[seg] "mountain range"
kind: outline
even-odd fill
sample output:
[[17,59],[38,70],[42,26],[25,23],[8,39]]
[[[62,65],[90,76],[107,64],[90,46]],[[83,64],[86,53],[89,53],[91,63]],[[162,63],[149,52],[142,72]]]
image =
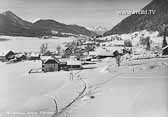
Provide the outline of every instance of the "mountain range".
[[105,27],[103,26],[92,26],[88,28],[90,30],[97,33],[97,34],[101,35],[107,31],[109,30]]
[[54,20],[49,19],[45,20],[41,20],[41,19],[33,23],[26,21],[16,15],[10,11],[3,12],[5,13],[0,14],[0,33],[1,35],[18,36],[43,36],[50,35],[63,36],[76,35],[80,35],[93,36],[98,35],[94,32],[89,30],[84,27],[76,25],[69,25],[58,22]]
[[162,27],[164,24],[168,26],[168,0],[152,0],[150,3],[143,8],[142,9],[141,11],[145,11],[145,10],[149,11],[150,10],[154,10],[155,12],[155,14],[133,14],[129,16],[123,20],[118,24],[115,26],[110,30],[104,33],[104,36],[115,34],[119,34],[128,33],[134,32],[142,30],[155,31],[159,31],[161,35],[163,32],[163,27]]

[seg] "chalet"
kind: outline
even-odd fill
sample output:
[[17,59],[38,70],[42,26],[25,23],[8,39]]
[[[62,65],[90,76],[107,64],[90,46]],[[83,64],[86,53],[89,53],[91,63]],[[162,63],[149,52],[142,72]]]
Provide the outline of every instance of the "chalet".
[[162,49],[162,55],[168,55],[168,45],[163,48]]
[[69,60],[71,61],[67,61],[68,70],[81,70],[82,68],[82,62],[81,61],[77,61]]
[[42,63],[42,71],[44,72],[48,72],[59,71],[60,69],[60,61],[58,59],[51,57],[43,57],[42,59],[41,57]]
[[4,52],[1,52],[0,55],[0,61],[8,61],[15,58],[15,53],[12,51],[8,51]]

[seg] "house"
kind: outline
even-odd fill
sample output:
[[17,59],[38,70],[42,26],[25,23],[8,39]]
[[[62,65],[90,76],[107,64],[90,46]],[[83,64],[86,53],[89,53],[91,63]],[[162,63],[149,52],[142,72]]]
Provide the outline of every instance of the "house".
[[68,63],[67,64],[68,70],[81,70],[82,68],[82,62],[80,61],[74,60],[76,61],[70,60],[66,62]]
[[162,55],[168,55],[168,45],[163,48],[162,49]]
[[15,53],[12,51],[8,51],[4,52],[1,52],[0,55],[0,61],[8,61],[15,58]]
[[60,71],[60,61],[57,59],[53,57],[43,57],[42,59],[41,57],[42,63],[42,70],[43,72],[47,72]]

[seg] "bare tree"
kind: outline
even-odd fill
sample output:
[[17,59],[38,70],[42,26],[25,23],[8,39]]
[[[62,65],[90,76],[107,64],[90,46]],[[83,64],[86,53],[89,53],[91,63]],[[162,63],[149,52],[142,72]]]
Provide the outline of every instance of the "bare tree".
[[127,47],[132,47],[132,43],[131,40],[125,40],[124,42],[124,46]]
[[150,37],[145,38],[147,39],[146,42],[147,40],[146,45],[146,50],[150,50],[151,46],[150,39]]
[[116,50],[113,54],[116,60],[116,62],[118,66],[119,67],[121,63],[121,52],[120,54],[118,50]]
[[59,44],[56,48],[56,50],[58,54],[59,56],[61,52],[61,46]]
[[43,53],[47,52],[48,48],[48,44],[47,43],[43,43],[40,47],[40,53],[45,54]]

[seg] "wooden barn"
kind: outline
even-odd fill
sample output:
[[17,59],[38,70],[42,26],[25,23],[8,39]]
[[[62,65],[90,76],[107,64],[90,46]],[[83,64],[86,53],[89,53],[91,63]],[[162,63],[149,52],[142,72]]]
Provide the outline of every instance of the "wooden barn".
[[0,61],[8,61],[15,58],[15,53],[12,51],[8,51],[4,52],[1,52],[0,55]]
[[58,59],[51,57],[50,57],[46,59],[42,59],[42,71],[45,72],[49,72],[60,71],[60,61]]

